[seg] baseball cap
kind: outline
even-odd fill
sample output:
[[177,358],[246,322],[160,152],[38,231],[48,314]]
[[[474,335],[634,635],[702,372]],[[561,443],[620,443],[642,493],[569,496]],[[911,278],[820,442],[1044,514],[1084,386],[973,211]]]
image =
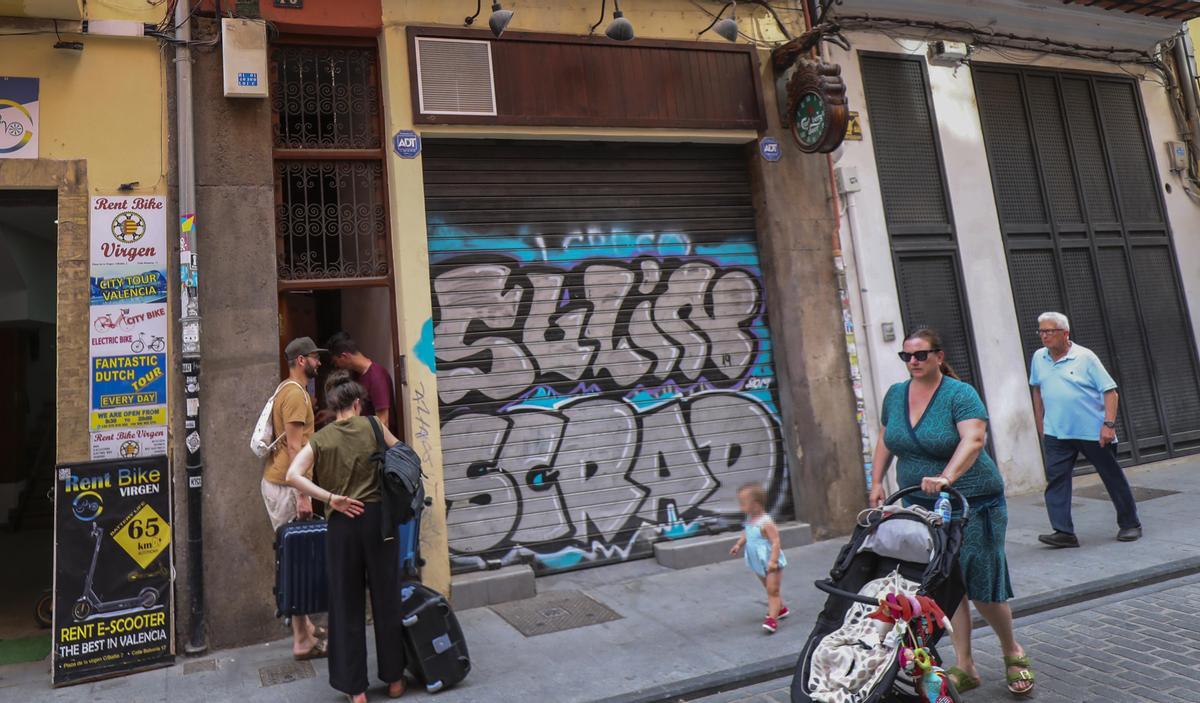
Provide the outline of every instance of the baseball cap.
[[286,360],[291,361],[300,356],[304,356],[320,352],[327,352],[327,350],[317,347],[311,338],[306,336],[295,339],[288,343],[285,349]]

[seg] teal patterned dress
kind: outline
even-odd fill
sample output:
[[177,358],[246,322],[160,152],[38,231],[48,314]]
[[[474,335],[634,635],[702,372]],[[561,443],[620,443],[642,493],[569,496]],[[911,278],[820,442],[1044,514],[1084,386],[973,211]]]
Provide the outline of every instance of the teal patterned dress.
[[[987,411],[973,386],[945,376],[921,418],[912,426],[908,411],[909,381],[893,385],[885,395],[882,411],[885,444],[897,460],[897,478],[901,488],[918,486],[923,478],[940,475],[960,442],[957,423],[969,419],[988,420]],[[971,514],[965,530],[960,558],[965,574],[968,596],[971,600],[983,602],[1005,602],[1013,597],[1004,548],[1008,517],[1002,477],[993,459],[983,449],[975,462],[953,485],[970,502]],[[918,493],[911,501],[931,509],[934,498]]]

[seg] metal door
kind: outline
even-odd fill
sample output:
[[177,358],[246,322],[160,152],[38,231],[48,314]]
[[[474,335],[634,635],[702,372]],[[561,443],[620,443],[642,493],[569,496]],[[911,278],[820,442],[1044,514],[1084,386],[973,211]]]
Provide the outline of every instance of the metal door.
[[974,67],[973,74],[1026,359],[1041,345],[1036,333],[1039,312],[1061,310],[1072,320],[1072,339],[1095,352],[1120,384],[1121,408],[1118,429],[1122,459],[1136,463],[1164,458],[1200,447],[1200,393],[1195,346],[1181,287],[1176,259],[1144,123],[1137,84],[1127,78],[988,65]]
[[749,481],[765,486],[772,511],[783,518],[791,511],[752,202],[744,147],[722,146],[430,140],[423,153],[435,344],[450,543],[455,569],[464,570],[524,561],[544,573],[651,554],[652,542],[738,526],[736,490]]
[[861,51],[860,60],[867,105],[868,125],[875,154],[904,325],[906,335],[926,326],[937,330],[943,341],[947,360],[962,380],[976,387],[983,395],[966,296],[962,280],[954,220],[946,186],[940,142],[923,58]]

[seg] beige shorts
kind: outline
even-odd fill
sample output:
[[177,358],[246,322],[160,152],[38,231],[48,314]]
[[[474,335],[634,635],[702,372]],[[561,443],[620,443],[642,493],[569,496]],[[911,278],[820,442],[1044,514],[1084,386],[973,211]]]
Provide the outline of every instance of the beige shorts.
[[261,490],[264,501],[272,526],[275,530],[298,517],[297,497],[297,490],[288,485],[273,483],[264,478],[261,482]]

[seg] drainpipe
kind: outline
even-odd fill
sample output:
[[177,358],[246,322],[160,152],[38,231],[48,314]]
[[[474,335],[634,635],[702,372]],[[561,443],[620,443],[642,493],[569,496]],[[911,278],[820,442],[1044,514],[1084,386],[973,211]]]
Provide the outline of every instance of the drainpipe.
[[176,80],[176,115],[178,206],[180,221],[181,278],[180,295],[182,352],[181,368],[185,392],[186,501],[187,505],[188,583],[190,598],[190,629],[185,649],[188,654],[201,654],[207,650],[204,614],[202,504],[203,467],[199,431],[200,324],[195,219],[195,180],[191,49],[188,43],[191,39],[189,3],[177,3],[175,10],[176,38],[175,58]]
[[1173,57],[1176,63],[1178,82],[1177,88],[1181,93],[1186,109],[1185,121],[1188,128],[1187,134],[1193,149],[1200,148],[1200,115],[1198,115],[1198,100],[1196,92],[1196,82],[1190,48],[1190,40],[1185,32],[1177,37],[1173,49]]

